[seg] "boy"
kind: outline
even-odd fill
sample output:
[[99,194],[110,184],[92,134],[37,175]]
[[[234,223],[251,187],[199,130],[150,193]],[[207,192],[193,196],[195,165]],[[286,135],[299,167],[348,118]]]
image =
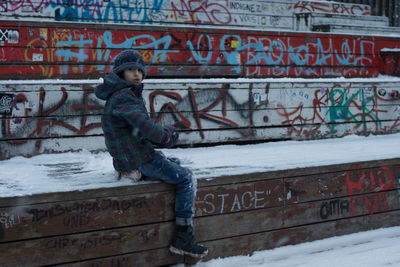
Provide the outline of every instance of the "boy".
[[153,144],[165,148],[173,147],[177,143],[179,135],[173,126],[162,126],[149,117],[142,96],[143,85],[142,81],[146,74],[145,65],[141,55],[132,49],[121,52],[114,60],[113,73],[107,73],[104,79],[104,83],[96,87],[95,93],[98,98],[106,101],[102,121],[102,126],[105,138],[106,147],[113,158],[113,165],[119,177],[129,177],[139,181],[142,173],[148,177],[159,179],[167,183],[176,185],[176,199],[175,203],[176,225],[176,234],[170,248],[171,252],[182,255],[186,254],[195,257],[204,257],[208,252],[207,248],[197,243],[194,237],[192,219],[194,214],[193,208],[197,185],[190,170],[181,166],[179,160],[166,158],[163,154],[154,150]]

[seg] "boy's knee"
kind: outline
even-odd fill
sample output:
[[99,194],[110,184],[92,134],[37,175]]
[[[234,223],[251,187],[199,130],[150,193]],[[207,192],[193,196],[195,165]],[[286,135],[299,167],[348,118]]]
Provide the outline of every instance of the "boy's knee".
[[185,168],[185,172],[184,176],[182,180],[182,184],[184,184],[191,187],[193,191],[196,191],[197,187],[197,181],[193,176],[193,172],[189,169]]

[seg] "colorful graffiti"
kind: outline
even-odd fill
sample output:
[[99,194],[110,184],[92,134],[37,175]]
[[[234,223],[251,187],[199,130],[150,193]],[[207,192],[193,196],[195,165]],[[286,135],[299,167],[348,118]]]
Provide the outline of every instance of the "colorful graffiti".
[[[250,77],[336,77],[340,76],[353,77],[365,77],[378,76],[381,67],[379,50],[384,46],[394,46],[397,38],[381,40],[347,36],[341,39],[334,36],[315,34],[311,35],[249,32],[238,31],[229,33],[223,31],[189,32],[178,30],[174,34],[155,27],[152,32],[142,31],[102,30],[89,29],[85,30],[58,28],[7,27],[4,31],[6,46],[0,46],[0,55],[7,64],[0,66],[0,76],[5,78],[9,76],[10,71],[23,78],[98,78],[110,70],[111,61],[121,50],[131,48],[140,50],[148,65],[148,75],[156,77],[194,77],[219,77],[228,75]],[[16,32],[22,37],[16,40],[8,41],[9,32]],[[25,63],[31,62],[32,66]]]
[[[302,139],[336,137],[352,134],[387,133],[400,131],[400,115],[398,99],[390,97],[390,89],[374,86],[370,87],[356,86],[350,83],[332,83],[330,88],[309,87],[305,84],[300,88],[275,88],[278,84],[253,82],[247,83],[214,83],[210,79],[209,83],[161,84],[153,81],[145,84],[144,95],[151,118],[164,125],[175,125],[181,132],[181,144],[225,142],[231,140],[256,140],[289,138]],[[53,137],[102,135],[100,116],[104,104],[93,95],[93,86],[52,85],[44,86],[33,86],[31,93],[23,85],[12,88],[8,87],[2,90],[13,91],[12,114],[6,116],[1,125],[1,138],[16,146],[22,146],[34,139],[36,150],[42,149],[42,143],[45,138]],[[224,134],[214,134],[222,130]]]
[[299,1],[295,4],[276,2],[255,1],[221,0],[139,0],[125,2],[114,0],[109,1],[105,0],[42,0],[35,2],[28,0],[21,1],[6,1],[0,2],[0,10],[3,16],[14,15],[52,18],[57,21],[73,21],[84,22],[113,23],[148,24],[172,24],[170,23],[231,25],[244,26],[264,26],[287,28],[291,28],[293,12],[308,12],[331,13],[355,15],[370,15],[370,7],[366,5],[341,3],[323,3],[311,1]]
[[[313,136],[318,137],[322,130],[321,127],[327,127],[331,133],[335,133],[339,127],[343,135],[356,132],[361,133],[365,133],[370,131],[377,132],[389,132],[396,129],[400,126],[399,119],[394,110],[387,109],[384,103],[396,102],[396,99],[388,97],[386,89],[380,89],[379,91],[375,85],[369,88],[353,88],[350,82],[345,88],[341,87],[344,85],[335,84],[330,88],[321,88],[314,91],[313,94],[303,93],[300,95],[292,94],[293,97],[308,99],[312,100],[312,112],[307,112],[308,107],[302,100],[296,108],[288,110],[283,102],[278,104],[278,114],[284,118],[282,125],[293,125],[294,127],[289,130],[292,135],[299,136]],[[394,121],[390,124],[383,123],[391,112],[394,116]],[[308,125],[316,125],[311,127]]]
[[51,18],[57,21],[71,21],[84,22],[138,24],[143,25],[156,24],[160,25],[177,24],[191,24],[253,26],[291,28],[292,21],[290,17],[293,11],[288,8],[288,3],[271,2],[273,3],[263,2],[228,0],[137,0],[125,2],[117,0],[98,0],[94,1],[90,0],[41,0],[37,2],[33,2],[30,0],[24,0],[20,1],[4,1],[0,2],[0,6],[1,16],[28,16],[36,18],[40,20],[41,17]]

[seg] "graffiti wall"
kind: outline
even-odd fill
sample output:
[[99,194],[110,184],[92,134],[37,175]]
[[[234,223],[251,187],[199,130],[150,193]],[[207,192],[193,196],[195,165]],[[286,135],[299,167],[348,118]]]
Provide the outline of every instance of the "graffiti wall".
[[137,27],[129,29],[119,26],[104,26],[100,28],[88,24],[84,30],[78,24],[63,24],[56,27],[41,23],[22,23],[0,22],[0,59],[3,63],[0,67],[0,79],[75,78],[98,78],[110,71],[111,61],[122,50],[130,48],[139,50],[147,63],[149,77],[224,77],[229,76],[246,77],[373,77],[384,71],[380,50],[385,48],[400,49],[399,38],[346,35],[310,34],[246,31],[236,30],[196,29],[179,28],[167,29],[160,27]]
[[243,26],[288,29],[292,29],[292,14],[299,12],[314,12],[353,15],[370,15],[370,9],[369,5],[336,3],[313,1],[275,1],[209,0],[137,0],[131,1],[109,0],[24,0],[20,1],[4,0],[0,2],[0,18],[16,17],[24,19],[31,19],[55,21],[93,22],[98,24],[111,23],[147,25],[195,24],[237,26]]
[[[182,145],[202,144],[279,139],[305,139],[337,137],[349,134],[391,133],[399,130],[399,105],[397,85],[390,82],[374,83],[300,81],[286,82],[263,82],[259,80],[216,82],[211,78],[278,78],[377,77],[380,73],[394,75],[399,71],[389,67],[398,63],[396,55],[383,57],[383,50],[397,51],[400,47],[399,38],[390,37],[312,33],[299,33],[287,30],[292,28],[293,14],[313,12],[343,15],[370,16],[370,9],[365,5],[307,1],[166,0],[138,0],[134,2],[34,0],[18,1],[3,0],[0,4],[0,80],[21,80],[17,83],[1,82],[0,87],[0,158],[18,155],[31,155],[39,153],[75,150],[83,148],[95,150],[104,148],[100,119],[104,103],[95,98],[93,92],[94,84],[85,79],[98,79],[111,70],[113,58],[123,50],[133,48],[140,52],[147,65],[148,82],[145,96],[151,118],[163,124],[173,124],[181,131]],[[23,80],[52,79],[49,83],[25,82]],[[275,28],[289,27],[284,31],[265,31],[270,26]],[[79,83],[70,83],[55,80],[79,79]],[[194,83],[187,79],[204,78]],[[204,25],[219,25],[225,27],[210,27]],[[247,26],[247,29],[230,26]],[[178,79],[175,83],[167,78]],[[11,16],[21,20],[10,20]]]
[[[332,82],[322,83],[315,80],[304,82],[269,82],[256,79],[246,81],[233,79],[225,82],[217,82],[210,79],[204,79],[197,82],[189,80],[164,80],[162,85],[156,80],[150,80],[145,83],[144,95],[151,118],[165,125],[173,124],[181,131],[181,144],[190,145],[204,143],[221,143],[241,141],[280,139],[309,139],[345,136],[349,134],[378,134],[400,132],[400,98],[392,94],[399,91],[397,82],[372,83],[368,82]],[[21,153],[32,154],[44,152],[53,152],[86,148],[91,150],[104,149],[100,117],[104,103],[94,96],[94,84],[77,85],[65,84],[38,85],[30,84],[1,85],[0,90],[10,97],[9,106],[11,116],[4,113],[1,123],[1,154],[2,158]]]

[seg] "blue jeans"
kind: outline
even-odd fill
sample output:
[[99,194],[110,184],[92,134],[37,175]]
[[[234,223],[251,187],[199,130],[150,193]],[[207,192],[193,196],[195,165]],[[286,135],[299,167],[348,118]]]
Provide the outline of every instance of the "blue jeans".
[[176,197],[175,204],[176,224],[181,225],[191,225],[194,214],[194,200],[197,188],[197,181],[193,177],[192,171],[187,168],[181,166],[179,159],[173,158],[166,158],[162,153],[156,152],[151,160],[142,165],[139,169],[145,176],[161,180],[167,183],[176,185]]

